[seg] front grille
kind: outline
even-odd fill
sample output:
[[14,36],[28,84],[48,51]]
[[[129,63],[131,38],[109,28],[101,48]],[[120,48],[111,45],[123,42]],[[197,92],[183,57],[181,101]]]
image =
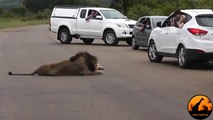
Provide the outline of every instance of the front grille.
[[132,28],[134,27],[134,24],[129,24],[129,27]]

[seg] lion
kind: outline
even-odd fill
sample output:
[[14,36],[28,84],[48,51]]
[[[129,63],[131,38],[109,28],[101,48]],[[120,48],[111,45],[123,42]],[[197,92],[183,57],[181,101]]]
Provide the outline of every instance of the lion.
[[103,66],[97,63],[98,62],[97,57],[92,55],[87,52],[80,52],[76,54],[75,55],[75,56],[70,57],[70,59],[62,61],[61,62],[44,65],[41,66],[33,72],[32,73],[22,74],[15,74],[11,72],[8,72],[9,75],[31,75],[48,76],[60,76],[77,75],[98,75],[103,74],[103,70],[104,70]]

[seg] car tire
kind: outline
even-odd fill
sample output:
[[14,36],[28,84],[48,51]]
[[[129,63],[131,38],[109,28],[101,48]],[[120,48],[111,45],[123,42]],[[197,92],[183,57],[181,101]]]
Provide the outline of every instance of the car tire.
[[136,41],[134,37],[132,39],[132,45],[131,46],[133,50],[138,50],[139,48],[139,47],[136,43]]
[[71,37],[70,33],[68,29],[61,29],[59,32],[59,39],[62,44],[70,44],[72,40],[72,35]]
[[126,42],[130,47],[132,44],[132,38],[130,38],[126,40]]
[[190,62],[187,55],[186,54],[186,50],[184,46],[182,45],[181,45],[178,50],[178,63],[179,67],[184,68],[190,67],[189,66]]
[[119,41],[116,36],[115,32],[112,30],[108,30],[104,33],[104,37],[103,38],[106,45],[115,46],[117,45]]
[[152,40],[152,43],[151,41],[148,47],[148,57],[151,62],[156,62],[157,63],[162,61],[163,57],[164,56],[162,56],[157,53],[157,49],[155,44]]
[[87,45],[93,44],[91,43],[95,40],[93,39],[89,39],[83,38],[82,41]]

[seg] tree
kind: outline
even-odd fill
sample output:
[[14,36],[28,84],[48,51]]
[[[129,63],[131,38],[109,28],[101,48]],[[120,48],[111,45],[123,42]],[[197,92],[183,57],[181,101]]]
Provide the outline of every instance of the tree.
[[129,5],[130,0],[113,0],[113,1],[110,6],[111,7],[116,9],[124,13],[124,15],[127,15],[128,11]]
[[123,2],[123,11],[125,15],[127,15],[128,9],[129,5],[128,7],[129,1],[130,0],[122,0]]
[[129,18],[136,20],[142,16],[151,15],[151,10],[152,12],[151,8],[147,7],[149,6],[145,6],[142,4],[137,4],[139,5],[135,5],[134,7],[129,8],[128,15]]
[[49,8],[49,4],[46,3],[51,3],[50,0],[24,0],[23,3],[24,6],[31,12],[32,12],[36,13],[43,10],[47,8]]
[[110,6],[110,7],[118,10],[118,11],[123,12],[122,1],[123,0],[113,0],[113,1]]
[[15,16],[20,17],[24,16],[27,12],[27,9],[23,6],[19,6],[21,7],[15,7],[10,9],[9,12],[13,13],[14,15]]
[[200,8],[200,9],[204,8],[209,9],[213,9],[213,1],[209,0],[197,0],[194,2],[196,6],[196,8]]
[[79,5],[88,6],[86,5],[91,6],[100,6],[100,0],[50,0],[50,5],[49,5],[51,9],[56,5]]
[[4,9],[0,7],[0,16],[4,13]]

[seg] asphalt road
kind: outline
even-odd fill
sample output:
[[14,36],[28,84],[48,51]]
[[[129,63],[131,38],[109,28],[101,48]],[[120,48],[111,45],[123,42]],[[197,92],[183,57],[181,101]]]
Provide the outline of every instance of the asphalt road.
[[[143,49],[135,51],[124,42],[120,42],[118,47],[105,46],[103,41],[97,40],[91,45],[84,45],[82,41],[74,39],[72,44],[68,45],[62,45],[56,39],[56,35],[48,31],[48,25],[37,26],[4,30],[0,31],[0,120],[195,120],[188,114],[187,107],[188,102],[195,94],[202,94],[206,95],[213,100],[213,63],[207,64],[195,64],[192,69],[180,69],[177,65],[177,60],[172,58],[165,58],[162,63],[150,63],[147,57],[147,50]],[[31,72],[41,65],[56,62],[67,59],[76,53],[85,50],[98,57],[100,62],[105,68],[103,75],[93,76],[67,76],[55,77],[33,76],[8,76],[8,71],[12,71],[16,73],[27,73]],[[207,120],[213,120],[212,114]]]

